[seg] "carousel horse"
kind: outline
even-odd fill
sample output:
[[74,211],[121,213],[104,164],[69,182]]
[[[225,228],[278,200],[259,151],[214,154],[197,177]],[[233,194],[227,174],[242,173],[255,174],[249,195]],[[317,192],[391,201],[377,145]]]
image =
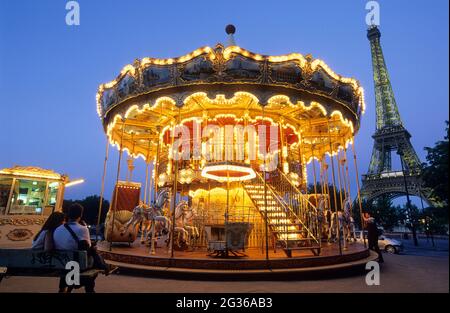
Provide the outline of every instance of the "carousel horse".
[[[341,210],[337,212],[333,212],[331,215],[330,222],[331,220],[330,226],[328,232],[328,242],[334,242],[338,238],[338,230],[340,235],[344,232],[344,215]],[[337,231],[338,226],[339,224],[339,231],[338,229]]]
[[349,241],[352,239],[356,242],[355,225],[354,220],[351,213],[351,202],[350,198],[346,198],[344,201],[344,211],[343,215],[344,219],[345,235],[345,240]]
[[135,227],[138,224],[142,224],[141,231],[141,243],[145,243],[151,234],[152,250],[152,254],[154,250],[153,240],[156,228],[162,224],[162,229],[170,229],[170,222],[168,218],[164,216],[162,210],[168,201],[169,199],[169,193],[168,189],[162,189],[157,195],[155,203],[149,207],[142,202],[137,206],[133,210],[133,215],[123,227],[121,232],[124,232],[131,226]]
[[323,234],[327,233],[328,228],[327,227],[328,224],[326,212],[328,205],[327,201],[323,195],[320,195],[318,200],[317,211],[317,220],[318,228],[320,239],[323,237]]
[[197,215],[197,211],[193,208],[189,206],[187,201],[183,200],[178,203],[175,209],[175,231],[181,236],[178,236],[177,245],[180,246],[180,240],[184,242],[189,245],[190,243],[190,239],[193,238],[195,239],[200,237],[200,231],[199,233],[198,228],[192,225],[193,220]]

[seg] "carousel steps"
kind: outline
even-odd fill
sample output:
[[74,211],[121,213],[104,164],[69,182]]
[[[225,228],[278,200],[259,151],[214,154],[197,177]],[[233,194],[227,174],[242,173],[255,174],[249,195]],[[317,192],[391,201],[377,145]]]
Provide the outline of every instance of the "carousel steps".
[[307,247],[301,246],[306,243],[311,242],[311,238],[304,237],[305,231],[299,224],[294,222],[292,218],[289,214],[274,198],[271,192],[265,193],[265,189],[263,185],[244,185],[244,189],[248,192],[247,193],[259,210],[263,217],[267,216],[269,225],[272,233],[275,235],[276,241],[286,245],[283,250],[289,258],[292,256],[292,250],[311,249],[316,254],[316,247],[312,247],[309,243]]
[[266,195],[264,186],[252,185],[243,185],[247,193],[259,210],[264,218],[267,213],[268,223],[272,232],[276,237],[276,241],[288,242],[291,244],[296,245],[302,241],[304,241],[302,234],[304,230],[298,228],[298,224],[293,222],[289,215],[273,197],[273,196],[269,191]]

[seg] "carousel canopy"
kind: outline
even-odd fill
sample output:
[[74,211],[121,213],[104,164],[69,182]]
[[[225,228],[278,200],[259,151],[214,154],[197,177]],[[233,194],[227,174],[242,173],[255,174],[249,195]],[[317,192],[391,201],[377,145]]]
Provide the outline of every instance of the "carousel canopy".
[[135,157],[140,156],[148,160],[155,156],[158,142],[164,143],[164,131],[178,124],[182,124],[194,120],[213,122],[226,118],[232,118],[237,122],[248,121],[256,123],[264,121],[284,127],[285,140],[294,151],[302,140],[302,154],[308,159],[328,153],[332,153],[352,140],[360,125],[360,117],[364,110],[364,100],[363,89],[355,79],[343,77],[335,73],[321,60],[299,54],[292,54],[280,56],[268,56],[253,53],[237,46],[225,47],[219,44],[214,47],[203,47],[179,58],[161,59],[147,58],[139,59],[124,67],[116,79],[108,83],[100,85],[97,94],[97,109],[107,135],[111,143],[122,147]]

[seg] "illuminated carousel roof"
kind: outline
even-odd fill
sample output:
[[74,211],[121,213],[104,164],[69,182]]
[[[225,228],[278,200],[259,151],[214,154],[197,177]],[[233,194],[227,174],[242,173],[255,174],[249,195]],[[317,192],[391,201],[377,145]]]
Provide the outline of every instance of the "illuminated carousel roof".
[[[115,80],[99,86],[97,97],[97,110],[109,139],[111,143],[118,145],[121,141],[124,148],[134,155],[146,158],[154,156],[152,146],[156,145],[161,135],[160,130],[184,120],[196,118],[214,118],[218,116],[230,116],[240,119],[244,117],[255,120],[262,119],[262,110],[264,106],[264,118],[273,122],[281,121],[301,134],[305,144],[304,153],[310,156],[323,154],[336,149],[342,146],[352,139],[360,124],[360,117],[364,110],[364,91],[357,80],[343,77],[335,73],[321,60],[295,53],[281,56],[268,56],[253,53],[237,46],[225,47],[218,43],[214,48],[208,47],[201,48],[179,58],[161,59],[148,58],[136,59],[133,64],[126,65]],[[325,138],[340,138],[335,140]]]

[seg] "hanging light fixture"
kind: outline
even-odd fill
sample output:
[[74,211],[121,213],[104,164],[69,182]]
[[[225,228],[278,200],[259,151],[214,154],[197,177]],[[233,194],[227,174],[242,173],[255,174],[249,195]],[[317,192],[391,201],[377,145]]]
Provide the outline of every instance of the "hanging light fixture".
[[232,162],[218,162],[216,163],[207,164],[203,169],[201,173],[202,177],[215,180],[221,182],[227,182],[243,181],[252,179],[256,177],[256,175],[254,171],[248,164]]

